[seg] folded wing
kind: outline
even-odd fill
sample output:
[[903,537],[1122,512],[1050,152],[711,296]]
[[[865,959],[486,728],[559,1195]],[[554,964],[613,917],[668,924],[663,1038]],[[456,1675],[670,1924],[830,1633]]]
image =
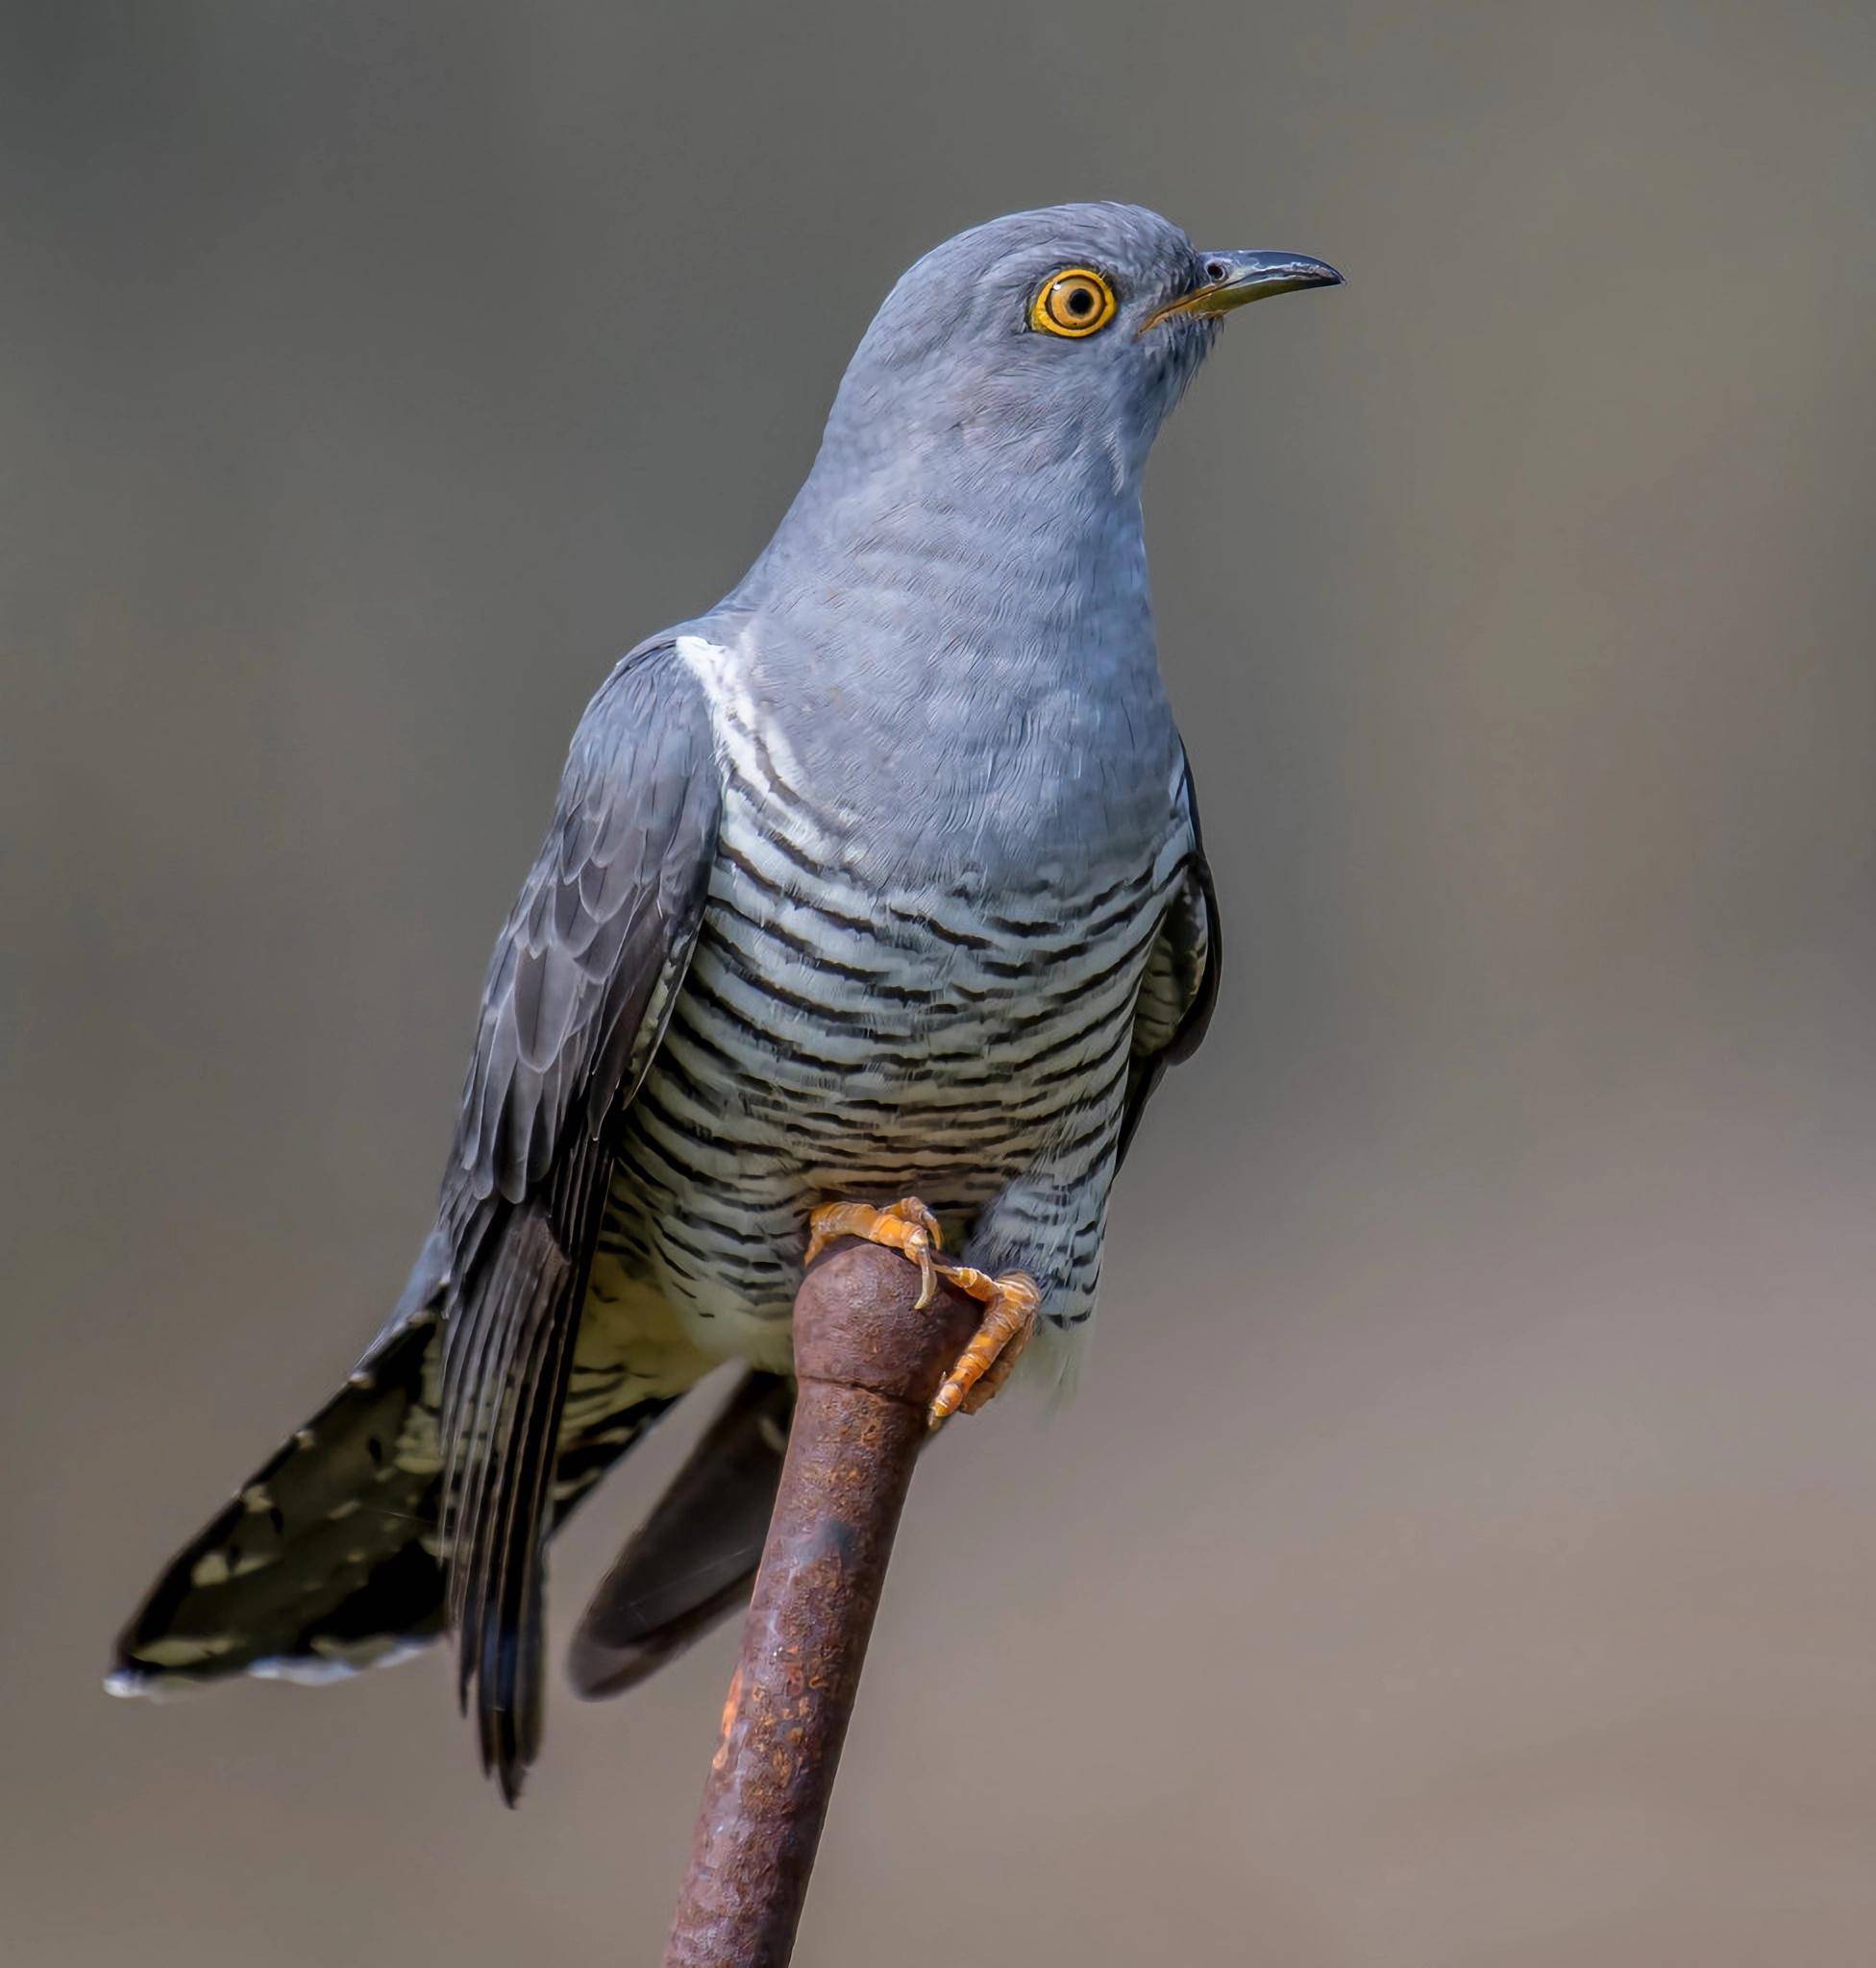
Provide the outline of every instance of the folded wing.
[[714,856],[721,796],[707,701],[670,643],[656,643],[626,657],[592,702],[576,734],[550,833],[494,948],[440,1209],[439,1232],[452,1256],[445,1292],[441,1438],[444,1460],[450,1622],[458,1636],[458,1693],[476,1709],[483,1761],[511,1802],[540,1742],[543,1539],[562,1405],[620,1119],[643,1080],[691,956]]

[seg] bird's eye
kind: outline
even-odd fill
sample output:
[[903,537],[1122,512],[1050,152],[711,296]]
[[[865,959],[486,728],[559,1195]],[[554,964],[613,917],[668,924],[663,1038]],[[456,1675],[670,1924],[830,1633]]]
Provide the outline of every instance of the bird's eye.
[[1118,303],[1111,285],[1101,274],[1086,267],[1070,267],[1052,274],[1039,288],[1030,307],[1029,323],[1033,330],[1074,339],[1092,334],[1107,325],[1117,311]]

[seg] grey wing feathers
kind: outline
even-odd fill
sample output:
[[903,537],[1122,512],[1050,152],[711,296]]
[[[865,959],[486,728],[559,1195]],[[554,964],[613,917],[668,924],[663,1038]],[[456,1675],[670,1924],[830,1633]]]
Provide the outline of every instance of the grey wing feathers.
[[521,1202],[548,1176],[569,1115],[577,1105],[594,1129],[609,1118],[612,1099],[630,1096],[633,1065],[641,1071],[662,1027],[648,1028],[647,1015],[674,980],[665,975],[677,928],[693,935],[714,844],[720,798],[706,704],[697,681],[666,644],[629,656],[593,701],[576,735],[552,829],[499,939],[490,964],[457,1139],[457,1170],[471,1195]]
[[1188,761],[1182,789],[1195,842],[1185,879],[1173,896],[1151,950],[1136,1007],[1118,1154],[1124,1159],[1150,1096],[1169,1067],[1189,1058],[1202,1042],[1215,1007],[1222,972],[1222,941],[1216,894],[1202,841],[1195,789]]
[[713,862],[721,799],[707,702],[669,642],[629,655],[595,698],[575,738],[551,832],[495,947],[438,1222],[453,1254],[445,1321],[441,1414],[451,1623],[459,1635],[458,1687],[465,1706],[475,1697],[483,1761],[511,1802],[538,1745],[541,1700],[541,1542],[574,1341],[610,1172],[612,1129],[642,1080],[690,957]]

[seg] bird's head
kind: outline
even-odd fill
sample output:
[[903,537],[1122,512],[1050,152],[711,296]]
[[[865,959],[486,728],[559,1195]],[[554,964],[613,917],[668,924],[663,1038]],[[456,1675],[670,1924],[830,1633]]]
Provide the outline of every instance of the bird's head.
[[1338,272],[1319,260],[1280,253],[1200,250],[1176,226],[1142,207],[1095,202],[1007,215],[960,234],[925,256],[898,282],[871,324],[844,379],[827,429],[827,452],[842,470],[892,475],[961,451],[973,461],[973,478],[1002,465],[1034,471],[1078,458],[1134,483],[1153,437],[1215,339],[1225,315],[1254,299],[1341,281]]

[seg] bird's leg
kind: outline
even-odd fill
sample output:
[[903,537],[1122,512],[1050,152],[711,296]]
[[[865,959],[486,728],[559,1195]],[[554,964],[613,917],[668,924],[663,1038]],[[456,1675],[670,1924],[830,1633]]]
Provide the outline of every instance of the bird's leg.
[[956,1412],[976,1413],[1000,1390],[1034,1334],[1041,1292],[1034,1278],[1019,1270],[994,1275],[940,1257],[941,1234],[936,1218],[920,1200],[908,1197],[882,1209],[856,1202],[831,1202],[811,1212],[806,1262],[811,1263],[831,1241],[850,1235],[898,1250],[919,1266],[923,1282],[918,1307],[929,1305],[939,1276],[986,1306],[977,1331],[945,1379],[926,1411],[929,1427],[936,1430]]

